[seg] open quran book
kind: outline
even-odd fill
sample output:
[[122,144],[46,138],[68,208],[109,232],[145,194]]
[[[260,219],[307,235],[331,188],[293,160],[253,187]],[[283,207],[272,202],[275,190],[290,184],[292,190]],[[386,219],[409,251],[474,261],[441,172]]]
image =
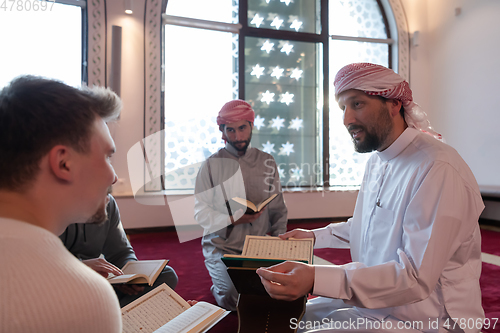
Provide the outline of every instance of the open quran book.
[[240,205],[241,205],[242,208],[245,208],[245,214],[255,214],[259,212],[263,209],[273,200],[279,195],[275,193],[260,203],[256,204],[248,200],[242,198],[236,197],[232,198],[231,200],[236,203]]
[[192,333],[205,332],[226,316],[229,312],[215,305],[204,302],[199,302],[193,306],[191,306],[169,287],[164,283],[133,302],[122,308],[123,333],[128,333]]
[[163,269],[167,264],[169,260],[142,260],[138,261],[128,261],[122,269],[123,275],[117,275],[119,276],[112,275],[108,277],[108,281],[112,284],[119,284],[123,283],[134,284],[148,284],[152,286]]
[[310,238],[306,239],[293,239],[283,240],[278,237],[260,236],[247,235],[241,255],[233,255],[227,254],[223,256],[222,261],[229,267],[247,267],[256,268],[266,266],[270,266],[288,260],[297,261],[312,264],[313,258],[313,253],[314,239]]
[[239,323],[239,333],[270,332],[296,332],[290,324],[292,319],[300,320],[305,312],[305,305],[307,298],[304,296],[292,302],[274,299],[270,297],[262,284],[259,275],[255,272],[257,268],[271,266],[287,260],[292,260],[312,264],[314,239],[293,239],[283,240],[278,237],[256,236],[247,235],[245,241],[243,250],[241,255],[224,255],[221,260],[226,264],[228,273],[239,295],[237,307]]

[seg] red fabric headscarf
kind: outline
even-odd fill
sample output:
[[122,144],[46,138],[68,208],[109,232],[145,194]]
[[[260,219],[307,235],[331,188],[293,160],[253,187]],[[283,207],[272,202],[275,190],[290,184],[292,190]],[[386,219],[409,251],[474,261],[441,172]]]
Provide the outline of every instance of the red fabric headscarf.
[[246,120],[252,123],[254,123],[255,113],[250,104],[243,100],[232,100],[224,105],[219,112],[217,119],[217,123],[218,125],[234,123],[242,120]]
[[[243,100],[232,100],[224,105],[219,112],[217,119],[217,123],[221,132],[223,131],[222,125],[233,123],[243,120],[246,120],[253,123],[255,118],[255,113],[250,104]],[[227,141],[223,132],[222,138],[225,141]]]
[[382,66],[369,63],[355,63],[346,66],[339,70],[334,81],[336,101],[341,93],[347,90],[352,89],[360,90],[369,95],[378,95],[390,99],[395,99],[401,101],[403,105],[405,114],[405,120],[409,127],[413,127],[425,133],[433,136],[437,139],[442,140],[442,136],[433,130],[425,112],[417,104],[413,102],[412,92],[407,82],[399,75],[392,70]]

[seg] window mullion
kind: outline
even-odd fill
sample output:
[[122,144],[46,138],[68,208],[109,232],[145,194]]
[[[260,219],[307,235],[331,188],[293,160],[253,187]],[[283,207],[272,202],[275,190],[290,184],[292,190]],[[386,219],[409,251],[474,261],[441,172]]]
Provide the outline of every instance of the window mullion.
[[381,43],[388,44],[390,45],[395,43],[395,41],[391,38],[384,39],[378,38],[355,37],[351,36],[350,36],[330,35],[329,38],[336,40],[355,41],[360,42]]
[[245,40],[249,30],[248,23],[248,0],[240,0],[239,5],[239,21],[242,26],[238,42],[238,95],[240,100],[245,100]]
[[184,17],[175,16],[164,14],[162,14],[162,20],[164,25],[166,24],[180,26],[210,30],[224,32],[231,32],[237,34],[239,33],[242,26],[241,24],[236,24],[196,19]]
[[69,5],[73,5],[81,7],[82,9],[85,8],[86,8],[87,2],[88,1],[80,0],[56,0],[55,2],[57,3]]
[[330,159],[329,124],[329,89],[330,85],[329,70],[329,56],[328,15],[329,9],[328,4],[329,0],[321,0],[321,24],[322,28],[321,32],[323,43],[323,59],[322,63],[323,69],[323,118],[322,116],[323,124],[323,186],[327,189],[330,185],[330,175],[329,171]]
[[[210,110],[216,110],[229,96],[225,93],[229,90],[228,78],[231,73],[231,97],[251,101],[257,115],[253,142],[256,147],[273,154],[278,164],[283,187],[322,188],[357,185],[360,180],[360,168],[364,167],[365,157],[351,151],[351,143],[335,104],[332,82],[336,71],[348,62],[372,62],[387,65],[387,52],[398,45],[397,34],[390,35],[387,29],[387,19],[382,21],[375,3],[381,7],[382,0],[368,0],[360,6],[356,0],[343,1],[319,0],[311,7],[312,0],[281,1],[277,0],[237,0],[227,1],[226,11],[215,10],[211,12],[203,0],[197,0],[201,8],[193,8],[182,0],[170,0],[169,4],[176,2],[177,7],[161,17],[163,27],[169,30],[169,46],[172,50],[187,44],[192,45],[188,54],[176,58],[175,52],[169,52],[169,74],[170,88],[165,88],[165,102],[171,110],[185,110],[193,114],[170,114],[164,126],[173,134],[165,139],[166,149],[170,151],[165,160],[167,170],[183,167],[194,160],[186,153],[192,150],[205,156],[219,148],[221,141],[213,119],[208,115],[197,115],[197,108],[187,109],[182,97],[185,92],[180,87],[190,86],[189,75],[198,77],[197,82],[205,82],[204,88],[195,90],[211,101]],[[182,173],[176,171],[167,181],[178,188],[189,188],[196,173],[191,171]],[[226,57],[228,41],[231,40],[231,56]],[[202,48],[210,51],[196,58]],[[196,150],[191,145],[203,148]],[[206,43],[218,45],[213,47]]]
[[248,27],[247,36],[256,37],[268,38],[273,39],[281,39],[293,41],[309,42],[313,42],[313,43],[322,41],[323,38],[322,35],[310,33],[302,32],[297,32],[281,30],[275,30],[269,29]]

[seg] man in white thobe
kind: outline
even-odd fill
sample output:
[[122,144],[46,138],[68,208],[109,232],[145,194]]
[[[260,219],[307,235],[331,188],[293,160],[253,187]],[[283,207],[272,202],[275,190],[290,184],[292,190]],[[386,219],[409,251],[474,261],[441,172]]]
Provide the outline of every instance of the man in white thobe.
[[288,262],[258,272],[267,291],[273,298],[293,300],[310,292],[321,297],[309,301],[303,321],[291,323],[301,331],[426,332],[479,332],[484,318],[479,281],[481,266],[480,234],[478,219],[484,207],[476,180],[467,165],[454,149],[440,141],[441,137],[430,126],[426,116],[412,100],[412,94],[407,82],[391,70],[377,65],[362,63],[344,66],[335,78],[336,97],[344,114],[344,123],[352,137],[357,152],[376,151],[368,161],[353,216],[347,221],[311,231],[297,229],[279,237],[315,237],[315,248],[350,248],[353,262],[345,265],[317,266]]

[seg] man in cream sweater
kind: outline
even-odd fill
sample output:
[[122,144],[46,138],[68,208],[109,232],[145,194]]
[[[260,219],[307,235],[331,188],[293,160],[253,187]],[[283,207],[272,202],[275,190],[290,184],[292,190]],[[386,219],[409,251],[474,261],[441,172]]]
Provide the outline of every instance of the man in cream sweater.
[[122,327],[120,310],[116,296],[111,286],[104,278],[82,263],[67,251],[58,237],[70,223],[86,222],[100,223],[105,221],[109,188],[117,179],[109,160],[115,149],[106,122],[117,117],[121,108],[121,102],[115,94],[103,88],[76,89],[59,82],[27,76],[14,80],[0,92],[0,282],[0,332],[82,332],[104,333],[121,332]]

